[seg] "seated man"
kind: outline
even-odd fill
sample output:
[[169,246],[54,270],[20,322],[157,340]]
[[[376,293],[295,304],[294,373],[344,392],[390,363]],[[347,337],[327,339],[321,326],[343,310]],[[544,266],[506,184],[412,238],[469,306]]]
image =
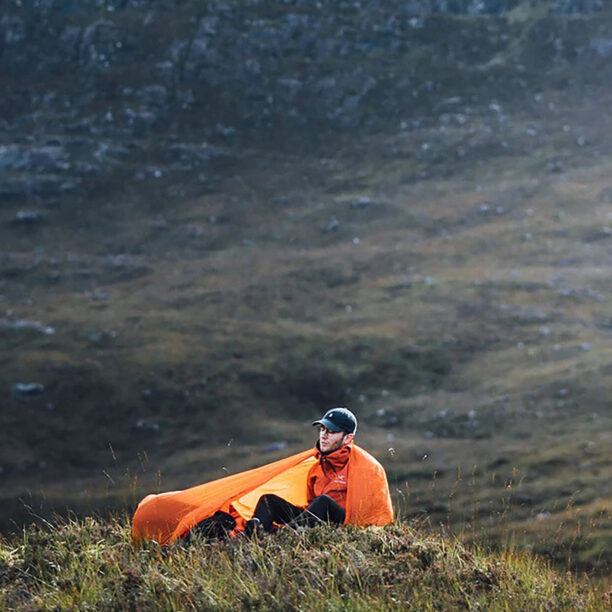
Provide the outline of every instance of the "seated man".
[[183,490],[147,495],[138,505],[132,521],[132,535],[134,543],[151,539],[162,545],[189,538],[196,533],[207,539],[236,535],[246,529],[247,533],[258,531],[273,531],[278,524],[313,525],[323,522],[361,526],[382,526],[393,522],[393,509],[385,469],[375,458],[352,442],[358,425],[355,417],[347,408],[334,408],[312,424],[320,427],[318,443],[313,448],[270,463]]
[[312,526],[323,522],[340,524],[344,523],[346,516],[346,500],[349,464],[351,452],[351,445],[357,428],[357,421],[352,412],[346,408],[333,408],[312,425],[319,425],[319,439],[315,446],[317,463],[310,469],[307,479],[308,495],[308,504],[306,508],[296,506],[274,494],[265,494],[259,498],[252,518],[246,522],[245,530],[248,535],[260,529],[270,532],[274,531],[274,523],[281,524],[288,523],[293,526]]

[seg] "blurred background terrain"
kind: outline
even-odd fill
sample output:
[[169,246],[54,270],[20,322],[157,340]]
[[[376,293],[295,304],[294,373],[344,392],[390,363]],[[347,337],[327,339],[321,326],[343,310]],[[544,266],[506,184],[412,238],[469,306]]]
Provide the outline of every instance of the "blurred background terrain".
[[501,1],[175,0],[3,0],[0,12],[0,530],[7,532],[52,512],[130,510],[145,493],[189,486],[299,451],[315,442],[310,422],[331,406],[348,405],[361,420],[358,442],[378,457],[388,471],[398,512],[469,539],[527,547],[573,568],[609,576],[612,545],[612,275],[612,10],[599,0]]

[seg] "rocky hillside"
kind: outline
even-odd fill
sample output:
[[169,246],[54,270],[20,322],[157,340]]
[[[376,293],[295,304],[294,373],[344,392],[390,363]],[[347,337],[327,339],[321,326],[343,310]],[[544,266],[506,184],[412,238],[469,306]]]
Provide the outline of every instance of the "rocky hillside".
[[[364,136],[380,129],[395,129],[400,125],[417,126],[443,113],[461,117],[494,104],[523,104],[544,89],[574,90],[608,78],[612,41],[609,22],[602,18],[603,1],[559,0],[530,7],[528,3],[466,0],[409,2],[265,1],[232,0],[206,3],[164,0],[59,0],[43,2],[6,0],[0,22],[0,85],[4,93],[0,102],[0,196],[4,200],[36,201],[91,196],[127,182],[156,180],[191,181],[198,172],[206,183],[208,166],[217,159],[237,154],[246,141],[260,145],[294,147],[297,133],[309,135],[300,145],[308,146],[315,135],[323,139],[339,130]],[[32,214],[16,222],[32,223]]]

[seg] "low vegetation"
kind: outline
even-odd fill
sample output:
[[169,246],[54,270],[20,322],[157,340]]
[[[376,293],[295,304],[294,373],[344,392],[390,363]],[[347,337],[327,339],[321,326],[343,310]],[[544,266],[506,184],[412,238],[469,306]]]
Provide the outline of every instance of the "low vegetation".
[[[426,517],[432,527],[504,551],[508,546],[545,555],[560,573],[568,569],[609,580],[612,559],[612,99],[610,85],[612,10],[562,15],[552,7],[590,2],[524,2],[505,15],[435,15],[420,20],[393,9],[420,3],[362,2],[108,2],[117,9],[68,16],[47,10],[48,3],[7,2],[14,17],[0,19],[5,96],[0,96],[0,533],[9,534],[37,516],[131,511],[146,493],[183,488],[307,449],[314,442],[310,422],[332,405],[350,405],[361,421],[358,441],[384,464],[402,520]],[[172,58],[185,41],[226,80],[254,46],[263,60],[246,82],[243,78],[206,90],[207,79]],[[76,525],[26,538],[62,537],[121,542],[120,526]],[[115,586],[146,554],[117,546],[127,563],[109,573]],[[46,587],[35,562],[24,576],[37,576],[45,604],[74,590]],[[37,36],[51,21],[22,21],[33,4],[52,20],[57,34]],[[25,549],[15,539],[4,548],[5,567],[12,567]],[[66,63],[66,48],[80,47],[75,71]],[[11,598],[23,587],[30,603],[34,587],[10,586]],[[195,553],[175,551],[161,565]],[[317,80],[329,96],[319,96],[309,83]],[[379,85],[365,92],[370,72]],[[324,118],[329,104],[341,113]]]
[[252,541],[239,537],[232,541],[207,543],[202,541],[162,549],[153,543],[133,548],[126,517],[103,521],[87,519],[24,529],[20,536],[0,543],[0,610],[333,610],[485,610],[608,611],[611,597],[587,579],[556,573],[536,556],[508,548],[496,555],[439,536],[429,535],[415,523],[365,529],[322,527],[297,533],[287,528],[275,535]]

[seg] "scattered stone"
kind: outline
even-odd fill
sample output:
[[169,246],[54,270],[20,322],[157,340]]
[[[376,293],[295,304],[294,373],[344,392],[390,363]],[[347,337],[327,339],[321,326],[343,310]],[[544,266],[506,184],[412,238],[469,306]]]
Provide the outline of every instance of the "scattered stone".
[[160,426],[158,423],[145,420],[146,419],[138,419],[134,425],[134,428],[141,431],[151,433],[158,433],[160,430]]
[[108,344],[114,340],[117,336],[117,332],[113,330],[108,331],[100,331],[91,333],[88,337],[89,341],[97,345],[104,345]]
[[21,210],[16,213],[13,219],[13,224],[17,225],[26,226],[32,226],[41,224],[45,220],[45,215],[41,211],[33,210]]
[[612,203],[612,187],[606,187],[601,191],[600,196],[599,196],[602,202],[607,203]]
[[16,16],[4,16],[0,22],[0,33],[4,35],[0,39],[0,41],[6,45],[14,45],[23,41],[26,35],[26,27],[24,21],[20,18]]
[[16,383],[11,388],[11,397],[20,401],[27,401],[36,397],[43,393],[45,388],[42,384],[33,382],[35,383]]
[[608,59],[612,57],[612,39],[593,38],[589,43],[588,47],[582,50],[582,54],[591,56],[595,55],[601,58]]
[[56,330],[52,327],[43,325],[40,321],[18,320],[4,318],[0,320],[0,329],[16,329],[14,330],[31,329],[45,335],[53,335]]
[[271,453],[283,450],[288,447],[288,442],[283,440],[271,443],[263,447],[262,452],[265,453]]
[[108,300],[110,296],[109,293],[98,289],[95,289],[92,293],[91,291],[90,297],[92,301],[104,301]]
[[164,105],[166,101],[168,93],[166,88],[162,85],[155,84],[139,88],[134,91],[134,95],[142,100],[145,104]]
[[216,156],[215,150],[206,143],[189,144],[187,143],[180,143],[169,146],[165,153],[169,161],[173,162],[174,166],[185,170],[193,169],[208,162]]
[[217,123],[216,127],[215,128],[215,133],[216,133],[223,136],[232,136],[236,134],[237,132],[236,128],[235,128],[231,126],[227,126],[220,123]]
[[350,207],[354,209],[361,209],[369,207],[373,205],[374,201],[367,196],[363,196],[350,201]]
[[0,145],[0,169],[11,170],[33,173],[38,172],[44,173],[49,172],[64,171],[71,168],[70,157],[61,145],[51,145],[40,147],[25,147],[21,145],[12,145]]
[[99,19],[87,27],[84,32],[79,54],[82,64],[90,68],[107,68],[115,61],[120,50],[124,47],[121,37],[119,29],[112,21]]
[[340,227],[340,223],[334,216],[329,222],[322,230],[325,233],[332,233],[338,231]]

